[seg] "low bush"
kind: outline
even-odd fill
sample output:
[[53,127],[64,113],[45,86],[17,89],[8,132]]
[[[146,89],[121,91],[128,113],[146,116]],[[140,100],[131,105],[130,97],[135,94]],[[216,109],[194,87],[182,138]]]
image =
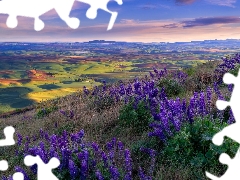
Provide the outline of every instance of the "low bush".
[[165,92],[168,98],[169,97],[175,97],[179,95],[184,92],[184,85],[179,83],[178,81],[174,79],[164,78],[160,80],[157,85],[161,90],[163,86],[164,87]]
[[54,107],[43,108],[38,111],[36,115],[38,119],[39,118],[44,118],[42,117],[46,116],[52,112],[57,110],[58,108],[56,106],[52,106]]
[[178,133],[168,140],[162,152],[162,156],[164,157],[164,160],[170,162],[174,165],[183,167],[188,165],[192,170],[193,175],[197,178],[204,177],[205,175],[205,171],[213,172],[217,172],[223,174],[226,170],[226,166],[220,164],[218,160],[221,153],[226,153],[230,156],[233,157],[237,151],[239,145],[233,141],[229,139],[225,140],[222,146],[215,146],[212,142],[212,138],[216,133],[220,131],[227,126],[227,123],[220,123],[220,121],[211,120],[207,118],[197,118],[193,124],[185,124]]
[[150,111],[145,105],[144,101],[140,101],[137,106],[136,108],[135,108],[133,103],[131,102],[125,105],[120,111],[119,119],[121,127],[129,127],[133,128],[136,132],[143,132],[149,129],[149,124],[152,120],[151,112]]

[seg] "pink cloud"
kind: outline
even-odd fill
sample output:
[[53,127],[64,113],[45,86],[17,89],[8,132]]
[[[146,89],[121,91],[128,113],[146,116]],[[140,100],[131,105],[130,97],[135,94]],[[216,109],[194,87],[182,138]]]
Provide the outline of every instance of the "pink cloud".
[[186,21],[186,19],[172,20],[163,20],[141,21],[133,22],[135,21],[130,19],[126,20],[126,19],[120,22],[115,24],[113,29],[110,31],[106,31],[107,23],[103,24],[88,26],[80,26],[80,28],[73,30],[62,24],[57,26],[56,25],[48,24],[45,29],[39,32],[35,32],[32,26],[33,22],[29,21],[27,26],[27,23],[15,29],[2,28],[2,24],[0,24],[1,30],[0,37],[1,41],[14,41],[12,40],[26,41],[86,41],[94,39],[103,39],[108,40],[127,41],[150,42],[161,42],[165,41],[169,42],[186,41],[196,40],[215,39],[220,39],[233,38],[240,39],[240,27],[239,23],[231,24],[217,23],[219,24],[210,24],[207,26],[198,26],[190,28],[183,28],[181,22]]

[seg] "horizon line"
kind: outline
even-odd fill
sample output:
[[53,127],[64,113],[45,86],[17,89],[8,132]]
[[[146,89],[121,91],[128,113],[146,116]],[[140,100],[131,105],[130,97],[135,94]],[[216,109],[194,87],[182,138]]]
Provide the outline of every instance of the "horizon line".
[[177,43],[181,42],[186,43],[196,42],[213,41],[220,41],[235,40],[239,40],[240,42],[240,39],[237,39],[231,38],[229,39],[211,39],[199,40],[183,41],[179,41],[171,42],[167,41],[163,42],[165,41],[157,42],[149,42],[133,41],[120,41],[110,40],[96,39],[85,41],[0,41],[0,43],[83,43],[87,42],[96,41],[116,42],[133,43],[147,43],[145,44],[152,43]]

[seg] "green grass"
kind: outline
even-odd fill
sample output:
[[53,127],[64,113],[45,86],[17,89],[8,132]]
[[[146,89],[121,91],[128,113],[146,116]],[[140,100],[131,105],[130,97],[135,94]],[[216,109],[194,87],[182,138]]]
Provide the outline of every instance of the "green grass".
[[[124,61],[120,62],[116,60],[112,60],[104,62],[88,61],[84,62],[79,62],[75,64],[71,64],[59,59],[59,62],[30,62],[21,59],[17,60],[1,61],[0,71],[8,70],[12,70],[14,72],[10,74],[0,74],[0,78],[15,79],[27,79],[28,77],[26,71],[34,68],[38,70],[43,71],[47,73],[53,73],[55,77],[49,78],[46,82],[45,80],[39,81],[32,81],[24,83],[20,85],[0,85],[1,89],[15,88],[17,94],[13,95],[9,92],[5,97],[0,100],[0,111],[5,112],[10,110],[14,110],[16,107],[20,108],[33,103],[38,102],[43,99],[58,97],[54,93],[58,92],[63,94],[61,95],[68,95],[74,89],[80,89],[84,86],[92,87],[94,84],[98,86],[100,81],[104,80],[108,80],[110,82],[115,82],[121,79],[125,79],[132,78],[139,75],[141,71],[145,71],[140,75],[146,74],[146,70],[152,70],[152,68],[135,68],[137,64],[157,63],[159,64],[164,63],[168,63],[169,67],[177,65],[176,67],[183,64],[186,66],[190,65],[195,65],[195,63],[191,63],[191,61],[183,61],[179,64],[174,61],[166,60],[162,60],[160,63],[159,60],[153,60],[137,59],[130,61]],[[76,82],[74,81],[80,77],[85,77],[85,80],[81,82]],[[90,81],[90,83],[84,81],[90,80],[87,77],[93,78],[98,82]],[[20,92],[23,88],[28,88],[29,90],[24,92]],[[121,64],[124,68],[116,67]],[[31,54],[37,52],[27,52]],[[59,91],[52,91],[57,90]]]

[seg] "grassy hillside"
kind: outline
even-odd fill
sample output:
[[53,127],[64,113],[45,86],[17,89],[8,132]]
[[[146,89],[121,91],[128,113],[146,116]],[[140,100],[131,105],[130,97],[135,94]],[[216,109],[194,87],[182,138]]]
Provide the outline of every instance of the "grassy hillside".
[[46,164],[52,156],[60,159],[62,165],[53,171],[59,179],[115,179],[154,179],[158,180],[165,179],[183,180],[194,179],[205,179],[205,170],[219,177],[227,168],[218,162],[218,157],[222,152],[226,152],[230,155],[234,155],[239,146],[228,138],[222,147],[218,147],[212,144],[211,139],[213,135],[224,127],[234,122],[233,114],[229,108],[224,111],[219,111],[215,106],[216,99],[229,99],[233,87],[224,85],[221,80],[224,72],[231,72],[237,75],[240,59],[238,55],[215,62],[213,61],[180,71],[172,70],[155,70],[147,76],[111,84],[102,83],[102,85],[89,90],[85,87],[82,91],[64,97],[38,104],[34,109],[14,115],[9,115],[0,119],[0,126],[2,130],[8,125],[12,125],[16,130],[15,138],[17,145],[9,147],[3,147],[0,156],[9,161],[9,170],[2,173],[2,180],[17,171],[23,172],[31,179],[36,179],[36,166],[27,167],[22,163],[25,155],[39,155]]

